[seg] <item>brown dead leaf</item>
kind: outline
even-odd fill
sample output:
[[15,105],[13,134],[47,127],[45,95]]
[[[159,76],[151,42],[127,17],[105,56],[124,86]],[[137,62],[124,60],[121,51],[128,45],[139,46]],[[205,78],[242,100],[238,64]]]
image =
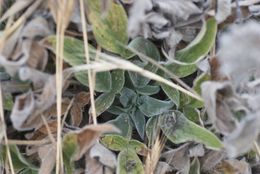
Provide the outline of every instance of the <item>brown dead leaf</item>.
[[[17,96],[15,102],[11,115],[11,119],[15,128],[18,130],[30,130],[35,128],[39,128],[43,123],[42,122],[42,118],[39,116],[44,113],[43,112],[47,111],[50,107],[52,107],[56,100],[56,91],[55,84],[56,86],[55,76],[50,76],[43,88],[42,93],[38,94],[34,93],[30,90],[28,93]],[[44,116],[47,121],[50,116],[51,115],[49,115],[44,115]],[[66,83],[65,79],[64,81],[63,80],[64,84]]]
[[185,144],[181,146],[176,149],[173,149],[168,151],[161,154],[161,158],[164,158],[167,163],[175,169],[181,172],[187,173],[189,171],[190,165],[190,157],[188,156],[188,152],[190,144],[188,143]]
[[246,161],[233,159],[228,159],[230,160],[225,160],[220,163],[217,168],[217,170],[223,173],[224,174],[251,174],[251,170],[250,166]]
[[41,160],[41,165],[39,170],[39,174],[51,174],[52,171],[55,165],[56,156],[52,154],[56,154],[56,148],[55,144],[47,144],[49,145],[44,145],[40,147],[39,147],[38,151],[39,157]]
[[[36,17],[27,24],[23,29],[19,29],[18,31],[14,33],[14,37],[11,36],[6,42],[7,44],[3,47],[2,54],[4,55],[0,55],[0,64],[5,67],[6,71],[13,77],[19,69],[21,67],[25,65],[35,69],[44,70],[48,60],[48,53],[45,47],[42,46],[37,40],[37,39],[45,37],[52,33],[49,28],[48,23],[43,17]],[[12,47],[11,51],[8,47]],[[15,45],[16,43],[16,47],[14,47]]]
[[[32,137],[29,139],[34,140],[40,140],[48,136],[48,131],[45,125],[41,126],[40,128],[33,132]],[[57,130],[57,121],[55,120],[48,122],[48,126],[50,129],[50,133],[55,134],[56,134]]]
[[79,126],[82,120],[83,116],[83,108],[89,103],[90,97],[89,93],[85,92],[82,92],[78,93],[75,97],[75,99],[70,111],[71,118],[71,122],[72,126]]
[[97,125],[88,125],[83,128],[80,130],[75,132],[76,136],[77,134],[78,150],[74,157],[74,160],[79,160],[82,156],[84,154],[94,145],[101,134],[109,132],[118,132],[119,130],[115,127],[113,125],[107,124],[101,124]]
[[168,172],[170,172],[174,170],[173,167],[172,167],[166,162],[159,161],[156,167],[154,174],[164,174]]
[[[17,97],[16,97],[12,112],[11,111],[11,116],[10,116],[12,121],[13,127],[18,130],[23,130],[22,126],[23,124],[31,113],[32,113],[35,107],[35,101],[34,96],[32,91],[30,91],[28,92]],[[31,127],[30,125],[29,130]]]
[[209,150],[204,156],[200,158],[201,167],[201,171],[206,172],[212,171],[226,156],[226,153],[223,151],[217,151]]
[[211,80],[216,81],[220,81],[227,80],[227,77],[223,76],[220,72],[220,63],[218,59],[216,58],[218,57],[214,57],[210,59],[209,62],[210,68]]

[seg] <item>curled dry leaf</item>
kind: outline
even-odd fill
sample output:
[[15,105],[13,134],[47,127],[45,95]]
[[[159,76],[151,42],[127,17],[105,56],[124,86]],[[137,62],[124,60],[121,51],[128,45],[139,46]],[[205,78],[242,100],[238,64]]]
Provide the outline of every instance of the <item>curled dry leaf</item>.
[[226,153],[223,151],[215,151],[209,150],[203,157],[202,156],[200,160],[201,164],[201,171],[205,172],[209,172],[213,170],[225,157],[226,159]]
[[56,148],[55,144],[46,144],[48,145],[44,145],[40,147],[39,146],[38,153],[39,157],[41,160],[41,165],[39,170],[39,174],[51,174],[53,169],[55,165],[56,156],[52,154],[55,154],[56,152]]
[[[14,76],[21,66],[27,65],[28,66],[35,69],[44,70],[47,63],[48,57],[48,53],[46,49],[37,41],[37,39],[45,37],[51,34],[50,28],[49,28],[47,20],[42,17],[36,17],[27,24],[24,28],[19,30],[19,36],[14,34],[15,38],[10,37],[9,43],[4,47],[9,47],[13,48],[13,52],[8,51],[8,48],[3,48],[2,53],[4,55],[0,55],[0,63],[6,70],[11,76]],[[14,49],[14,44],[17,44],[16,48]]]
[[174,168],[174,169],[179,171],[183,173],[187,173],[189,171],[190,165],[190,157],[188,155],[189,148],[189,144],[187,143],[181,146],[176,149],[170,150],[166,152],[164,152],[161,156],[161,158],[164,158],[168,164]]
[[[44,125],[41,126],[41,127],[33,132],[26,135],[27,140],[28,139],[35,140],[41,140],[48,136],[48,131],[46,126]],[[55,120],[51,120],[53,121],[48,122],[48,126],[50,131],[50,133],[55,134],[57,131],[57,121]]]
[[232,8],[231,6],[232,0],[218,0],[217,3],[217,10],[216,15],[215,17],[218,22],[219,23],[223,22],[227,17],[231,15],[231,8]]
[[[50,76],[44,86],[41,94],[37,94],[30,91],[26,93],[16,97],[14,106],[11,114],[11,118],[14,128],[18,130],[28,130],[36,128],[39,128],[42,124],[42,118],[39,116],[48,109],[55,103],[56,95],[56,90],[55,86],[56,86],[55,76]],[[46,114],[47,115],[43,115],[48,121],[48,119],[50,115]],[[64,81],[63,80],[64,84],[66,83],[65,79]]]
[[90,150],[89,155],[91,158],[96,159],[103,165],[112,168],[110,169],[115,169],[116,167],[117,162],[116,157],[116,155],[112,152],[99,143],[96,143]]
[[220,163],[217,168],[217,171],[220,171],[222,173],[239,174],[251,174],[252,172],[251,173],[251,168],[249,164],[246,161],[233,159],[228,159],[230,160],[225,160]]
[[182,1],[174,1],[168,0],[164,1],[148,0],[143,1],[134,1],[134,4],[130,12],[130,14],[128,26],[128,30],[130,37],[135,37],[139,35],[146,37],[152,38],[153,37],[159,39],[163,39],[168,37],[171,35],[172,31],[175,32],[174,25],[177,25],[178,20],[186,20],[192,15],[198,14],[202,13],[203,9],[197,6],[192,0]]
[[168,172],[172,172],[174,170],[173,167],[172,167],[166,162],[159,161],[156,168],[154,172],[156,174],[164,174]]
[[254,115],[250,115],[245,118],[241,121],[236,129],[224,139],[224,144],[229,157],[237,157],[237,156],[242,154],[245,153],[252,148],[255,140],[256,140],[259,133],[260,121],[258,114]]
[[206,81],[208,82],[204,82],[201,86],[202,96],[204,98],[205,102],[205,106],[207,109],[208,117],[209,115],[210,120],[218,131],[224,134],[227,134],[233,131],[236,127],[236,123],[237,123],[228,105],[227,100],[228,98],[232,97],[233,93],[233,91],[230,83],[228,82],[223,82],[225,83],[219,82],[212,82]]
[[44,73],[35,69],[27,67],[21,67],[18,72],[19,78],[23,81],[31,81],[33,84],[34,89],[38,89],[43,88],[46,82],[47,82],[51,75],[50,75],[46,73]]
[[84,154],[94,145],[101,134],[111,132],[118,132],[118,129],[113,126],[114,125],[106,124],[100,124],[98,125],[90,125],[86,126],[81,129],[77,131],[72,132],[66,135],[65,135],[63,143],[64,144],[64,148],[63,149],[65,150],[70,147],[69,143],[73,143],[76,147],[74,150],[73,156],[70,156],[68,157],[75,161],[80,159],[82,156]]
[[71,124],[74,126],[79,126],[82,120],[83,116],[83,111],[82,109],[88,104],[90,100],[90,96],[89,93],[85,92],[81,92],[77,94],[76,94],[73,105],[72,106],[70,111],[71,119]]

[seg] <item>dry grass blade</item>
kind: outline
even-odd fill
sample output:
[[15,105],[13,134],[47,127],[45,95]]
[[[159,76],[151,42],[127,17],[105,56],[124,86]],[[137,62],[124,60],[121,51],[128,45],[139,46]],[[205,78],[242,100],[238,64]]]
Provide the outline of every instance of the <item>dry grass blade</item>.
[[58,121],[57,128],[57,143],[56,150],[57,148],[56,155],[56,174],[60,174],[60,168],[62,173],[63,173],[63,166],[61,142],[62,142],[61,133],[62,129],[61,125],[62,107],[62,97],[63,71],[63,62],[64,38],[65,30],[70,20],[70,16],[72,12],[72,10],[74,6],[74,1],[69,1],[61,0],[57,2],[59,4],[56,16],[57,16],[57,28],[56,35],[57,39],[56,50],[56,86],[57,96],[56,100],[57,114],[57,123]]
[[22,10],[29,5],[29,4],[33,2],[33,0],[22,0],[18,1],[15,1],[17,2],[13,4],[3,15],[0,19],[0,23],[7,19],[8,18],[12,16],[18,12]]
[[[85,16],[85,12],[83,0],[80,0],[80,5],[81,19],[83,32],[84,44],[85,56],[86,60],[86,64],[88,64],[90,62],[89,55],[88,41],[87,32],[87,28]],[[90,93],[91,109],[93,120],[94,124],[97,124],[95,104],[94,97],[94,82],[91,70],[88,70],[88,75],[89,89]]]

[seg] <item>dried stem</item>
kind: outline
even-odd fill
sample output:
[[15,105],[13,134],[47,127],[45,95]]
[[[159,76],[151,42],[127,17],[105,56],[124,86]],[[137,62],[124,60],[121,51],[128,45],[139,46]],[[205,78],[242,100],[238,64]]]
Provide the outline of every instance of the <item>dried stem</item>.
[[[80,0],[80,5],[81,19],[83,34],[84,44],[85,56],[86,60],[86,64],[89,64],[90,60],[89,55],[88,41],[87,32],[87,28],[85,16],[85,12],[83,0]],[[91,110],[92,113],[91,114],[93,118],[93,123],[96,124],[97,124],[97,118],[95,105],[94,94],[94,86],[92,72],[89,68],[88,70],[88,74],[89,90],[90,94]]]

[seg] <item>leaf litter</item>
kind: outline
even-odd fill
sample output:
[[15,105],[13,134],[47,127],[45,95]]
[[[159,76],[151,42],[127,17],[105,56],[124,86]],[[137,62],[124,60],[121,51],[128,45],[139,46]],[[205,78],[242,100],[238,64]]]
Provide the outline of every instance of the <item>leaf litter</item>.
[[55,173],[97,173],[104,174],[142,173],[223,174],[251,174],[258,173],[260,164],[259,131],[260,120],[259,115],[259,47],[260,32],[259,16],[260,2],[256,0],[233,1],[229,0],[116,0],[108,0],[52,1],[13,0],[0,2],[0,82],[3,93],[1,109],[0,136],[1,170],[6,173]]

